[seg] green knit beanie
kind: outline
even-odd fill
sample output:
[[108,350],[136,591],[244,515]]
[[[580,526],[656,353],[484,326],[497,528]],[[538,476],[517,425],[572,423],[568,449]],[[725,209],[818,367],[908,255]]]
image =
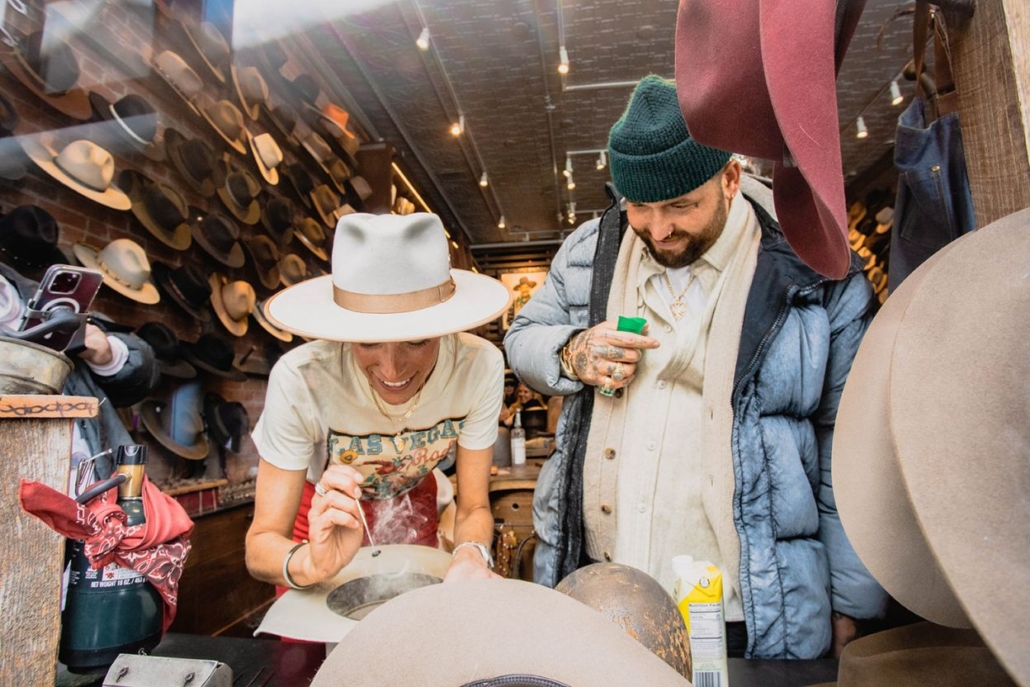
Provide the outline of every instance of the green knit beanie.
[[700,144],[689,135],[677,98],[675,82],[650,74],[638,84],[623,115],[611,129],[608,143],[611,174],[616,189],[631,202],[660,202],[678,197],[696,189],[717,174],[730,158],[730,153]]

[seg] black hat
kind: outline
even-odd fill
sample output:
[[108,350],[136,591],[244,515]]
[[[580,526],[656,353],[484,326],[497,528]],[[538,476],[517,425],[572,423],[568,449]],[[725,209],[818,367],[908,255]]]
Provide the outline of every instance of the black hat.
[[292,241],[295,215],[295,206],[290,200],[279,197],[273,197],[268,201],[262,214],[261,221],[268,234],[280,245],[284,245]]
[[129,94],[112,103],[99,93],[90,91],[89,99],[95,113],[100,120],[114,123],[108,128],[116,133],[119,141],[128,143],[134,149],[144,153],[152,160],[164,161],[164,149],[157,137],[158,129],[158,115],[154,107],[142,96],[135,94]]
[[176,130],[169,128],[165,132],[165,140],[169,158],[180,175],[194,190],[206,197],[213,196],[216,188],[224,183],[225,168],[218,163],[216,151],[207,143],[201,139],[188,139]]
[[294,95],[304,102],[314,104],[317,100],[321,90],[313,77],[307,73],[303,73],[294,78],[290,83]]
[[261,191],[261,185],[249,171],[233,171],[227,176],[224,184],[217,189],[217,193],[226,208],[238,219],[248,225],[256,224],[260,217],[260,208],[257,198]]
[[196,343],[184,345],[184,355],[195,367],[231,380],[242,381],[246,379],[245,374],[234,366],[234,348],[227,338],[216,332],[210,332],[200,336]]
[[245,259],[242,247],[239,241],[239,228],[227,218],[217,213],[211,213],[192,225],[192,236],[204,250],[222,264],[232,268],[243,267]]
[[210,311],[207,307],[211,296],[211,288],[207,279],[200,268],[190,263],[174,269],[164,263],[154,260],[151,265],[151,273],[155,281],[162,291],[189,314],[197,319],[207,322],[211,319]]
[[32,270],[42,269],[54,264],[69,264],[69,258],[57,248],[59,229],[57,222],[49,213],[35,205],[24,205],[16,208],[5,215],[0,216],[0,257],[8,264],[16,269],[25,268]]
[[308,207],[312,207],[312,202],[310,196],[315,187],[314,180],[308,171],[300,164],[289,165],[283,173],[289,182],[289,186],[293,189],[299,199]]
[[196,375],[196,371],[190,363],[183,359],[179,339],[171,328],[160,322],[153,321],[143,324],[137,331],[137,335],[149,344],[154,351],[161,374],[182,379],[193,379]]
[[249,433],[250,427],[249,416],[243,405],[237,402],[228,402],[217,393],[209,392],[204,396],[203,415],[209,436],[218,445],[238,454],[242,437]]
[[280,257],[279,251],[272,239],[265,235],[257,234],[244,244],[251,257],[251,262],[259,278],[260,282],[265,288],[275,290],[279,286],[280,276],[278,265]]
[[265,106],[265,111],[275,127],[277,128],[289,145],[296,147],[298,142],[294,134],[296,126],[296,114],[289,106],[282,104],[270,109]]

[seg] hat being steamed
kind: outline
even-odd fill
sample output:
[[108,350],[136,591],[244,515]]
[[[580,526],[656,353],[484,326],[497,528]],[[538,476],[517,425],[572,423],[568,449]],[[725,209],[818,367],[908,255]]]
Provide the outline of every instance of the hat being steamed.
[[448,244],[440,217],[422,212],[404,216],[355,213],[343,216],[337,225],[332,257],[332,274],[301,282],[269,298],[265,312],[279,327],[304,337],[359,342],[410,341],[467,330],[495,319],[507,308],[510,296],[505,286],[493,278],[463,270],[450,270]]
[[618,191],[632,202],[658,202],[679,197],[696,189],[717,174],[730,158],[730,153],[700,144],[689,135],[677,98],[675,82],[650,74],[638,84],[623,115],[610,130],[608,146],[612,179]]

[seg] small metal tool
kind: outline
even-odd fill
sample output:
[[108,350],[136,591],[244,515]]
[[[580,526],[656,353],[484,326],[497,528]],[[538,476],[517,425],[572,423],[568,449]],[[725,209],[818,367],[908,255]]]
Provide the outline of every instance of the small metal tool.
[[369,539],[370,545],[372,548],[372,557],[376,557],[381,553],[381,549],[376,547],[369,527],[359,500],[357,501],[359,516],[365,531]]

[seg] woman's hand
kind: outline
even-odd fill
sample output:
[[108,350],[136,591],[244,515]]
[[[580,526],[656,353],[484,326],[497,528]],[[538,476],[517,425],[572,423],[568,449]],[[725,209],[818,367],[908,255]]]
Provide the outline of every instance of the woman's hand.
[[456,551],[444,579],[445,582],[478,579],[503,578],[489,569],[481,553],[475,547],[467,546]]
[[359,514],[362,476],[357,470],[348,466],[332,465],[323,474],[318,483],[325,492],[323,496],[317,488],[309,513],[309,554],[306,561],[305,576],[308,580],[323,581],[332,578],[353,559],[362,543],[363,531]]

